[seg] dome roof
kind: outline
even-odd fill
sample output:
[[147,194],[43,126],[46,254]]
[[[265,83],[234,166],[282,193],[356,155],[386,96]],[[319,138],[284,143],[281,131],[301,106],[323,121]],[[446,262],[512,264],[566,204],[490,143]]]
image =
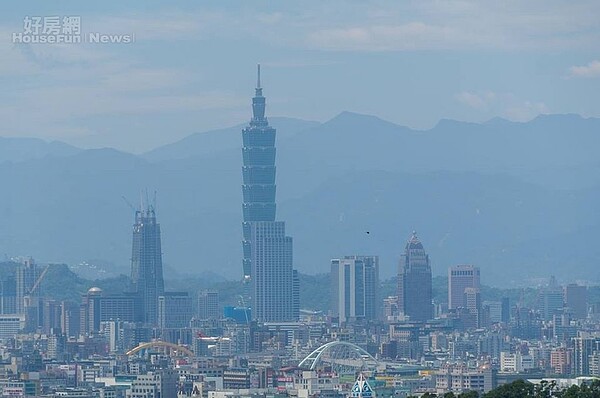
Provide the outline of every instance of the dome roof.
[[92,287],[88,290],[88,294],[100,294],[102,293],[102,289],[98,287]]

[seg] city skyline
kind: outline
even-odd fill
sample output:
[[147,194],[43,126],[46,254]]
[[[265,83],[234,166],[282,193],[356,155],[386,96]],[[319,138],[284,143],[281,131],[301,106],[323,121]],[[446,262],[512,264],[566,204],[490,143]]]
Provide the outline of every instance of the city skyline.
[[[600,5],[597,1],[533,0],[526,2],[347,0],[288,2],[207,0],[200,2],[47,2],[7,3],[0,17],[0,161],[0,254],[0,396],[15,398],[464,398],[600,396],[600,160]],[[138,208],[129,202],[145,188]]]

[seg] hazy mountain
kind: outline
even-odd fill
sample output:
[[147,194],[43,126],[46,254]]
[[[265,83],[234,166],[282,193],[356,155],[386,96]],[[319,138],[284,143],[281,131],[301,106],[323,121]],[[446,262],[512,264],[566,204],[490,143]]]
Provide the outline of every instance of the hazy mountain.
[[[143,157],[149,160],[158,161],[172,159],[180,159],[195,156],[210,155],[217,151],[241,148],[241,130],[246,125],[239,125],[223,129],[193,134],[185,138],[174,143],[159,147],[144,154]],[[278,140],[285,139],[303,130],[319,125],[319,122],[306,121],[298,119],[279,117],[269,118],[271,124],[277,128],[277,136]]]
[[399,172],[466,171],[489,173],[504,173],[536,183],[563,188],[600,185],[600,160],[597,154],[600,147],[600,119],[584,119],[576,115],[553,115],[541,116],[527,123],[515,123],[499,119],[482,124],[478,124],[444,120],[429,131],[416,131],[384,121],[375,117],[344,112],[333,119],[280,143],[278,150],[278,168],[286,171],[287,179],[278,181],[281,191],[298,195],[306,188],[295,183],[299,178],[314,183],[311,188],[326,178],[341,172],[352,170],[378,170]]
[[482,267],[484,280],[489,283],[552,273],[562,277],[600,279],[597,267],[600,262],[600,251],[595,243],[600,237],[600,218],[596,209],[600,196],[600,188],[572,191],[551,190],[504,176],[449,172],[417,175],[373,171],[351,173],[328,181],[304,197],[280,205],[280,217],[288,221],[289,231],[294,238],[295,262],[304,271],[313,273],[326,271],[329,258],[352,254],[380,254],[382,262],[382,274],[387,276],[396,272],[398,260],[413,229],[417,231],[431,257],[434,274],[445,274],[449,266],[464,263],[473,263]]
[[68,156],[78,153],[80,149],[59,141],[55,141],[47,142],[43,140],[35,138],[0,137],[0,162],[7,162],[5,161],[16,162],[42,158],[48,156]]
[[[596,271],[600,254],[594,247],[600,236],[600,215],[596,208],[600,197],[600,163],[595,155],[600,151],[600,120],[570,115],[542,116],[528,123],[514,123],[498,119],[482,124],[443,121],[430,131],[416,131],[369,116],[344,113],[324,124],[271,120],[280,133],[278,140],[277,165],[278,218],[287,221],[288,231],[295,238],[295,264],[301,271],[310,273],[327,272],[330,257],[356,253],[374,253],[382,256],[382,275],[389,276],[396,272],[397,259],[412,229],[418,230],[432,258],[435,273],[443,275],[450,264],[472,262],[482,267],[487,283],[508,282],[512,275],[537,276],[553,273],[560,277],[599,279]],[[0,250],[10,255],[32,255],[42,260],[77,264],[85,259],[128,273],[133,212],[122,196],[135,205],[139,203],[140,189],[158,190],[157,207],[163,233],[163,249],[166,268],[178,270],[183,274],[209,270],[231,278],[239,277],[241,265],[241,139],[238,127],[189,138],[140,157],[110,149],[78,151],[70,155],[41,157],[15,163],[0,163],[0,178],[7,188],[0,198]]]

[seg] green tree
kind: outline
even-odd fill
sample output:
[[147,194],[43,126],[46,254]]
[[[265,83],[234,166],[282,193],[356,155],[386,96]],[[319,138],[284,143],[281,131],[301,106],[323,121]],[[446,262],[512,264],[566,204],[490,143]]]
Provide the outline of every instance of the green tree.
[[517,380],[511,383],[503,385],[494,389],[483,395],[483,398],[519,398],[536,397],[535,392],[535,386],[531,383],[527,382],[523,380]]

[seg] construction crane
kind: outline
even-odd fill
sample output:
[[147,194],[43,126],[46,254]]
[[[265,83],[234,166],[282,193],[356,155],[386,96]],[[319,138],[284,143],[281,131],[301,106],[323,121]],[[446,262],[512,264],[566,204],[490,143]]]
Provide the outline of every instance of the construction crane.
[[248,316],[248,308],[246,305],[243,295],[238,295],[239,299],[240,299],[239,302],[242,306],[244,313],[246,321],[246,325],[250,323],[250,320]]
[[26,308],[31,306],[31,297],[34,296],[36,291],[40,285],[47,273],[51,265],[52,264],[48,264],[41,273],[31,288],[23,298],[24,298],[24,307],[27,307]]
[[134,213],[138,210],[131,204],[131,203],[123,194],[121,197],[125,203],[129,206]]

